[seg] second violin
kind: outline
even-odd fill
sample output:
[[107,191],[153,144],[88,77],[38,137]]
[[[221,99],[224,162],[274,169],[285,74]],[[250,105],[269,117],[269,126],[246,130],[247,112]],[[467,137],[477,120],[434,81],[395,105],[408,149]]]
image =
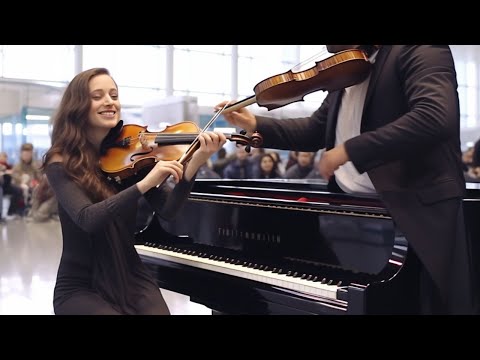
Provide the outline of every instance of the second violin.
[[270,110],[282,107],[294,102],[303,101],[304,97],[309,94],[318,91],[334,91],[351,86],[365,80],[370,73],[371,69],[371,64],[368,59],[368,54],[362,49],[353,49],[339,52],[323,60],[315,62],[315,65],[305,70],[297,71],[290,71],[270,77],[258,83],[254,88],[255,95],[230,105],[224,111],[233,111],[255,103]]

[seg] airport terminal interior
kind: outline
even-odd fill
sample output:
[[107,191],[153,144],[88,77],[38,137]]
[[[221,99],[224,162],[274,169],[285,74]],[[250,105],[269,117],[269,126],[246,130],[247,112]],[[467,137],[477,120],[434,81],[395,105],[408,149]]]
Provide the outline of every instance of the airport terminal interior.
[[[213,299],[239,305],[242,313],[260,313],[254,305],[258,296],[273,309],[272,313],[289,313],[291,308],[303,308],[299,313],[328,313],[344,312],[348,301],[342,286],[348,277],[315,279],[314,290],[309,288],[311,263],[304,259],[298,273],[285,269],[292,280],[287,290],[283,279],[276,275],[282,273],[265,255],[260,244],[274,244],[290,236],[293,228],[302,228],[299,236],[315,239],[320,226],[328,243],[332,244],[338,258],[333,262],[333,254],[325,255],[325,262],[332,261],[331,271],[341,263],[364,269],[367,273],[389,271],[400,264],[408,246],[398,235],[374,197],[330,199],[320,218],[314,217],[319,209],[307,209],[310,202],[321,208],[325,203],[326,184],[314,169],[323,151],[297,154],[287,150],[265,149],[281,177],[273,180],[225,175],[226,167],[216,168],[223,158],[216,153],[199,173],[191,202],[180,215],[196,219],[188,227],[189,234],[213,234],[230,247],[226,254],[215,253],[200,264],[192,264],[194,257],[209,247],[204,239],[195,253],[188,243],[184,250],[157,246],[161,265],[168,263],[169,251],[180,253],[177,264],[165,266],[164,277],[175,284],[158,282],[172,315],[206,315],[229,313],[229,307],[213,309]],[[106,67],[118,85],[124,123],[143,126],[151,132],[159,133],[180,122],[193,122],[201,129],[213,118],[215,105],[225,100],[236,101],[249,98],[256,94],[255,86],[271,76],[314,69],[332,56],[323,45],[0,45],[0,155],[0,164],[14,166],[22,161],[23,151],[29,151],[35,163],[39,164],[50,145],[53,117],[68,83],[78,73],[89,68]],[[4,188],[1,198],[0,229],[0,315],[54,315],[53,295],[62,249],[62,232],[56,208],[40,219],[33,212],[34,189],[39,181],[14,190]],[[480,137],[480,45],[451,45],[457,76],[460,107],[460,142],[465,164]],[[302,100],[272,109],[254,101],[246,105],[255,114],[286,118],[308,116],[319,107],[328,92],[318,90],[307,93]],[[365,238],[374,233],[373,243],[353,246],[355,255],[370,251],[377,257],[367,265],[345,251],[347,241],[341,236],[358,229]],[[246,252],[260,251],[262,263],[250,263],[246,257],[239,260],[248,274],[238,275],[235,263],[225,259],[241,246],[240,241],[247,241]],[[187,242],[180,218],[168,225],[160,220],[149,222],[150,227],[158,226],[180,241]],[[284,176],[292,161],[299,161],[304,155],[311,166],[309,174],[299,178]],[[469,184],[468,197],[479,197],[480,172],[480,167],[465,170],[465,178]],[[337,205],[343,200],[356,215],[355,224],[343,220],[332,226],[334,215],[346,212]],[[240,132],[220,116],[211,127],[216,130],[234,134]],[[228,140],[224,147],[226,156],[238,156],[239,144]],[[263,156],[257,147],[242,143],[241,151],[251,157]],[[239,228],[228,227],[221,222],[230,210]],[[217,281],[223,288],[206,290],[197,283]],[[377,241],[388,241],[389,250],[392,258],[386,258]],[[299,251],[283,258],[285,267],[302,255]],[[232,286],[231,277],[242,277],[241,290]],[[254,293],[248,289],[249,282],[263,282]],[[148,229],[139,231],[139,238],[154,237]],[[230,196],[236,198],[234,211],[225,203]],[[254,228],[241,224],[251,220],[262,222]],[[264,277],[261,271],[274,267],[273,275]],[[219,76],[211,77],[204,68],[214,69]],[[288,301],[278,300],[285,293],[292,294]],[[308,245],[307,250],[317,251],[317,245]],[[208,272],[222,272],[210,278]],[[136,247],[141,255],[146,248]],[[323,298],[321,311],[317,300]],[[154,271],[154,264],[147,261],[149,267]],[[212,263],[222,259],[222,265]]]

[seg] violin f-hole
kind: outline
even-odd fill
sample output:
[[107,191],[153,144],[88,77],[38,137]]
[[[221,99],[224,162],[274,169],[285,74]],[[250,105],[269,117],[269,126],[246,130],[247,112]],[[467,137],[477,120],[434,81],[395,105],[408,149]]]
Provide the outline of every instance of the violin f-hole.
[[150,151],[136,153],[131,155],[130,157],[130,161],[133,162],[137,161],[136,160],[135,157],[138,156],[146,155],[152,152],[153,150],[153,149],[150,145],[149,150]]

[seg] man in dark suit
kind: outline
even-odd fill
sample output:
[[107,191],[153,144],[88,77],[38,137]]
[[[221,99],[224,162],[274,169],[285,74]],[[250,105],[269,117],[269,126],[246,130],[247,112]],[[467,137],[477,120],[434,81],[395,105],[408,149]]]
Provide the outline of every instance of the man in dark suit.
[[321,106],[310,117],[280,120],[254,115],[245,108],[223,114],[227,121],[250,132],[257,131],[263,135],[263,147],[313,152],[324,148],[319,166],[321,175],[329,181],[331,189],[352,193],[378,193],[398,227],[405,235],[419,260],[422,267],[420,279],[420,313],[425,314],[470,314],[474,312],[475,303],[472,285],[472,270],[464,228],[462,201],[465,189],[461,160],[460,131],[460,117],[456,73],[450,47],[440,45],[327,45],[327,50],[333,54],[343,51],[364,50],[371,65],[369,73],[364,81],[344,89],[330,91]]

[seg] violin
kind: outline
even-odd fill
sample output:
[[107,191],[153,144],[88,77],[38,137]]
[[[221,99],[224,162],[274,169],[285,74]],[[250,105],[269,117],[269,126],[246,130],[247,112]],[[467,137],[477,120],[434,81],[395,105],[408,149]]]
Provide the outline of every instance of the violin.
[[362,49],[352,49],[339,52],[323,60],[315,62],[315,65],[305,70],[296,72],[291,70],[268,78],[258,83],[254,88],[254,95],[226,107],[224,111],[234,111],[252,104],[256,103],[260,106],[266,107],[269,111],[289,104],[294,102],[303,101],[305,95],[321,90],[326,91],[333,91],[345,88],[359,83],[366,79],[370,73],[372,65],[368,59],[368,55],[366,51]]
[[[121,184],[127,179],[138,181],[148,173],[155,165],[160,160],[168,161],[173,160],[178,160],[183,164],[189,161],[196,150],[200,147],[200,143],[196,140],[201,130],[194,122],[187,121],[168,126],[161,132],[149,132],[146,126],[131,124],[124,125],[116,139],[100,158],[100,168],[106,174],[108,179]],[[239,134],[230,134],[226,135],[227,140],[235,142],[245,147],[246,151],[250,151],[251,147],[260,147],[263,141],[262,137],[256,132],[250,137],[243,132]],[[141,135],[147,141],[145,145],[140,142]]]

